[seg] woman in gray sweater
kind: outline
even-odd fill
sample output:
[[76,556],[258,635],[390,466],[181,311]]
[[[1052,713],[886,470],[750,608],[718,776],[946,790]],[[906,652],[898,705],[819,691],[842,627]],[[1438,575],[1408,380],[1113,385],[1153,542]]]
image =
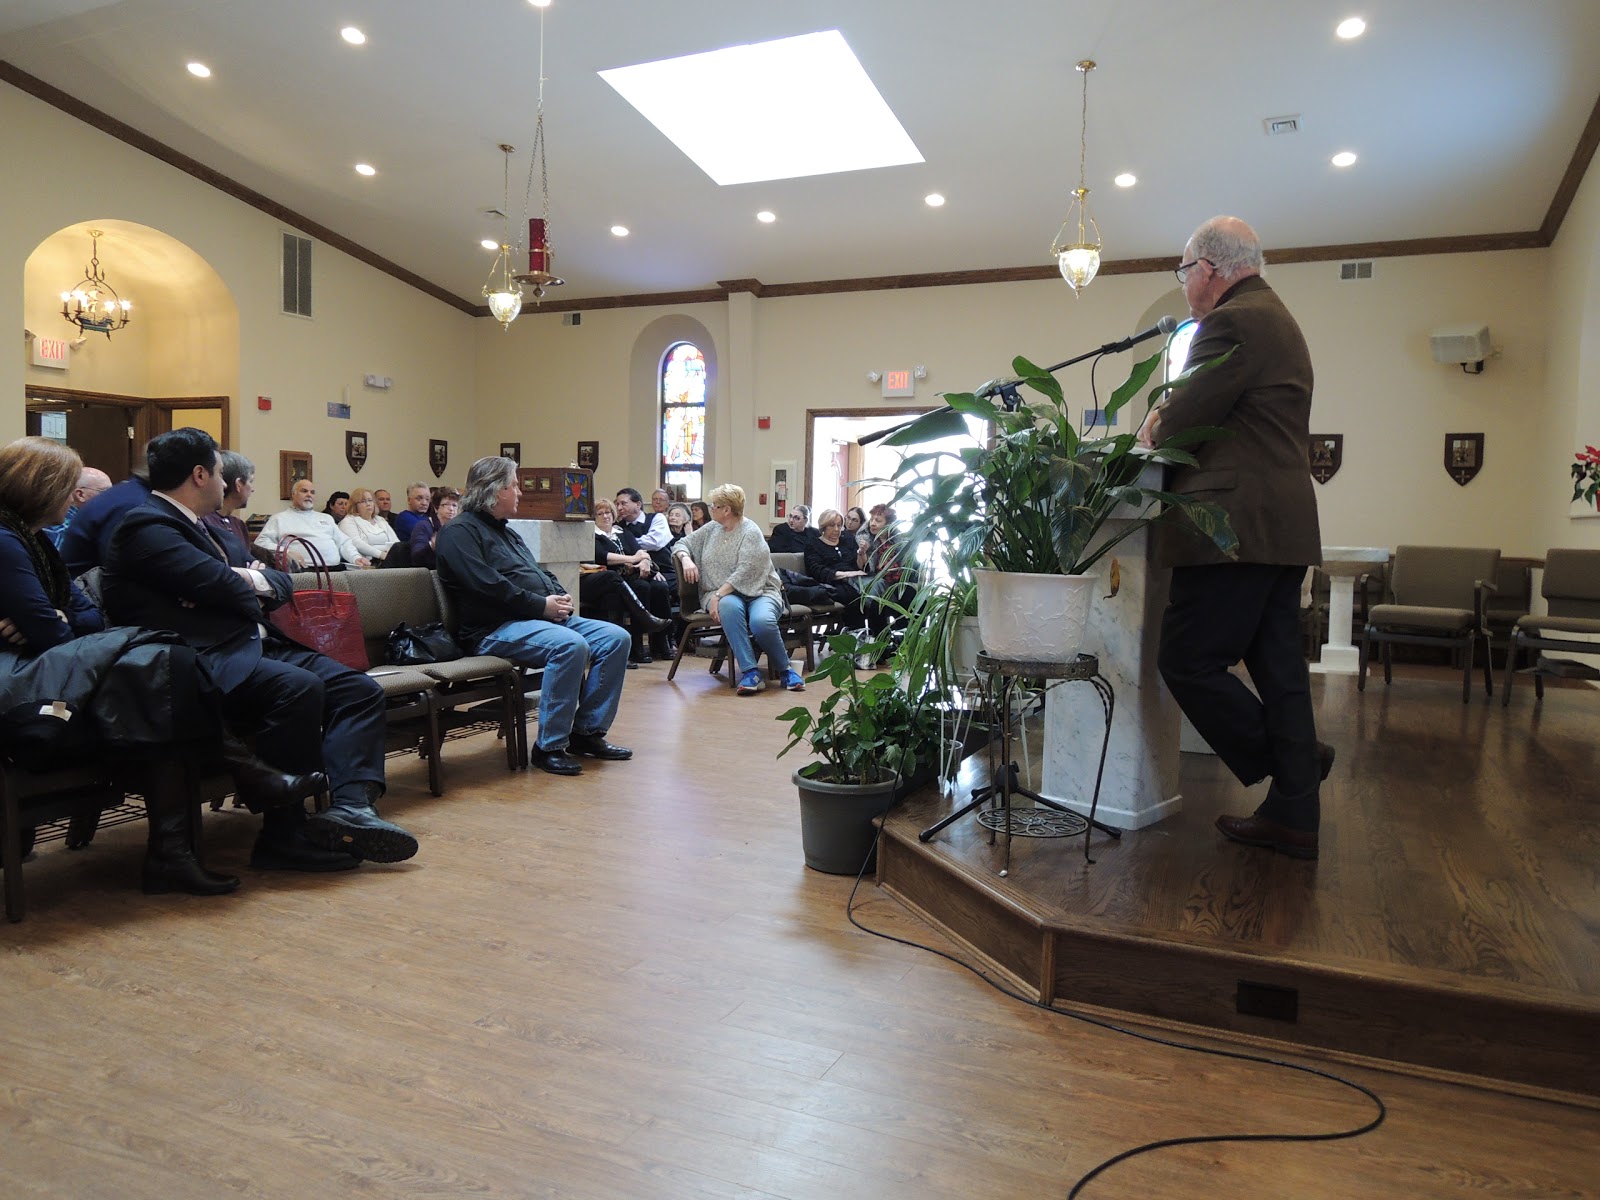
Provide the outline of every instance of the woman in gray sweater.
[[782,686],[789,691],[804,691],[804,681],[790,663],[778,624],[784,610],[783,587],[773,566],[767,543],[758,525],[744,517],[745,493],[738,485],[724,484],[708,493],[712,521],[688,534],[672,547],[680,578],[696,583],[702,607],[721,625],[738,672],[738,694],[751,696],[765,688],[765,679],[758,665],[758,650],[766,652],[773,670],[780,673]]

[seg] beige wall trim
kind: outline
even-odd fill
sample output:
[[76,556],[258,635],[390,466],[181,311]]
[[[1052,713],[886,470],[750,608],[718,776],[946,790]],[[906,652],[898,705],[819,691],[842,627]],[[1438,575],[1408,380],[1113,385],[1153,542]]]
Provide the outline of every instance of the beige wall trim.
[[288,225],[293,226],[348,255],[391,276],[441,302],[470,315],[487,315],[487,309],[473,304],[326,227],[286,207],[99,110],[93,108],[6,61],[0,59],[0,80],[131,146]]

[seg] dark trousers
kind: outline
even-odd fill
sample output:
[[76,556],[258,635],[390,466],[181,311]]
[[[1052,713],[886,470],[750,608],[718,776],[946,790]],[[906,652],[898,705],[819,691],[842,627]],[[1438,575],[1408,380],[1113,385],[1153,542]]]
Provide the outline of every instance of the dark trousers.
[[[1317,830],[1320,821],[1318,752],[1307,668],[1300,649],[1299,603],[1305,567],[1255,564],[1220,564],[1174,568],[1163,622],[1159,659],[1160,672],[1185,715],[1241,782],[1249,786],[1270,775],[1273,783],[1256,814],[1297,830]],[[1260,698],[1228,669],[1242,660]]]
[[325,770],[335,799],[365,804],[367,783],[384,784],[385,700],[380,686],[366,675],[308,649],[270,640],[263,643],[263,656],[250,675],[224,695],[223,714],[229,725],[254,735],[258,757],[282,771],[298,774]]

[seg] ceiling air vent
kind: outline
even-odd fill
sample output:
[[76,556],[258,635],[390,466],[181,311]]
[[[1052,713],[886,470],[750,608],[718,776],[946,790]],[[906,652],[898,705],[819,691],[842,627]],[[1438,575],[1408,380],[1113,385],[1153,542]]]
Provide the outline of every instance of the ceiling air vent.
[[1370,280],[1373,275],[1373,260],[1360,260],[1358,261],[1348,261],[1340,264],[1339,277],[1341,281],[1361,281]]
[[312,317],[312,241],[284,231],[282,235],[282,313]]
[[1299,115],[1287,115],[1263,119],[1264,132],[1269,136],[1274,136],[1294,134],[1299,132],[1301,127],[1301,119]]

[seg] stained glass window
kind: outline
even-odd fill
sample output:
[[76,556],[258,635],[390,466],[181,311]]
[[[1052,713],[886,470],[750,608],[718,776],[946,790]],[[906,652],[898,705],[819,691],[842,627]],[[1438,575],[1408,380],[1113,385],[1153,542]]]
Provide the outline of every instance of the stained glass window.
[[660,483],[676,497],[696,500],[702,496],[705,455],[706,392],[707,375],[705,358],[699,348],[688,342],[680,342],[670,346],[661,360]]

